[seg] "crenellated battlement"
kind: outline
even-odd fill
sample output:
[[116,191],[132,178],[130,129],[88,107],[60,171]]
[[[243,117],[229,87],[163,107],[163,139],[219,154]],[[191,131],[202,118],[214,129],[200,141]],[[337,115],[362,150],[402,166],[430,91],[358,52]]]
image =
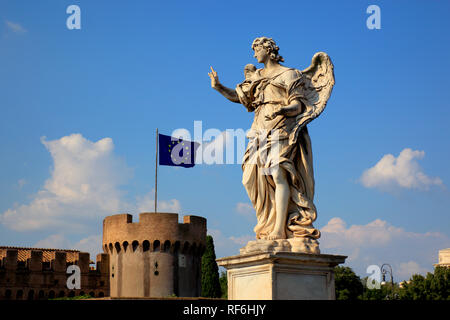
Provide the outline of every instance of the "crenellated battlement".
[[139,222],[133,222],[133,217],[129,214],[119,214],[106,217],[103,222],[103,251],[110,254],[118,253],[122,250],[127,251],[129,246],[134,251],[139,248],[142,251],[152,251],[171,252],[182,251],[186,252],[194,250],[199,252],[203,250],[206,242],[206,219],[202,217],[192,215],[183,217],[183,223],[178,223],[178,214],[174,213],[157,213],[145,212],[139,214]]
[[[97,254],[97,268],[90,267],[91,262],[89,253],[76,250],[69,250],[38,248],[32,248],[0,246],[0,300],[5,299],[43,299],[68,296],[88,294],[92,296],[102,296],[109,295],[109,254]],[[77,265],[80,269],[81,285],[81,289],[69,289],[66,284],[68,276],[67,269],[69,265]]]
[[65,272],[68,265],[75,264],[79,266],[82,272],[88,272],[90,262],[89,253],[83,252],[76,250],[47,249],[45,248],[32,248],[14,247],[2,246],[0,249],[0,268],[11,270],[20,269],[28,269],[33,271],[50,270],[62,272]]

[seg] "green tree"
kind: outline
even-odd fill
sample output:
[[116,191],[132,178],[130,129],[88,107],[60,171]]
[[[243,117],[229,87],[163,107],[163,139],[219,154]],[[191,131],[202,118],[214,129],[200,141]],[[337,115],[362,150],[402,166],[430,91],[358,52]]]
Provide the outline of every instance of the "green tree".
[[429,288],[428,290],[429,285],[426,278],[418,274],[414,274],[407,283],[405,283],[401,291],[400,295],[400,299],[405,300],[427,300],[428,294]]
[[227,274],[226,272],[222,272],[220,275],[219,282],[220,280],[221,291],[222,293],[221,298],[226,299],[228,298],[227,294],[228,294]]
[[206,248],[204,253],[202,257],[202,278],[201,276],[202,296],[204,297],[217,298],[221,298],[221,286],[219,280],[219,275],[215,252],[213,238],[209,234],[206,238]]
[[363,285],[360,278],[358,277],[350,267],[338,266],[334,268],[335,276],[335,284],[336,300],[355,300],[359,298],[363,293]]
[[446,267],[437,266],[434,271],[433,281],[432,282],[430,288],[432,292],[432,296],[433,300],[450,300],[450,268]]
[[418,274],[413,275],[407,283],[406,282],[400,292],[400,299],[407,300],[450,300],[450,268],[437,266],[434,271],[434,273],[428,273],[425,277]]
[[394,299],[398,299],[399,295],[399,289],[398,285],[394,283],[394,286],[389,282],[385,284],[381,284],[379,289],[373,288],[368,288],[367,283],[368,277],[363,277],[362,282],[364,288],[363,293],[361,297],[362,300],[381,300]]

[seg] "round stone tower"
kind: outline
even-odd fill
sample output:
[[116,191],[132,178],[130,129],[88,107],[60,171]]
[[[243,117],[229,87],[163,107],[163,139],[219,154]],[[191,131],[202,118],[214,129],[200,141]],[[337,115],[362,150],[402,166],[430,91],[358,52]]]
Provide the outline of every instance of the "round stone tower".
[[179,297],[196,297],[201,295],[201,258],[206,245],[206,219],[198,216],[184,216],[183,223],[178,223],[178,214],[170,213],[140,213],[138,222],[132,223],[132,214],[119,214],[106,217],[103,222],[103,249],[110,257],[110,297],[165,297],[175,295]]

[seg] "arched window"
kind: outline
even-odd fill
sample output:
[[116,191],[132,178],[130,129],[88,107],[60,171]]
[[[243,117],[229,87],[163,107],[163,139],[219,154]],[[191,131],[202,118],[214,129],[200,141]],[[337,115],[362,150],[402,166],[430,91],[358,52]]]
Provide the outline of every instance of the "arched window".
[[49,293],[48,298],[50,299],[54,299],[55,297],[55,291],[51,290]]
[[45,294],[43,290],[40,290],[38,294],[38,299],[40,300],[44,300],[45,298]]
[[10,299],[11,299],[12,294],[11,290],[7,289],[5,292],[5,299],[9,300]]
[[160,242],[159,240],[155,240],[153,243],[153,251],[156,252],[160,251]]
[[128,243],[129,242],[125,241],[123,243],[124,252],[126,252],[127,251]]
[[188,241],[187,240],[184,244],[182,252],[183,254],[187,254],[190,248],[190,245]]
[[28,300],[33,300],[34,298],[34,290],[30,290],[28,293]]
[[115,244],[116,253],[119,254],[121,250],[120,244],[121,243],[117,242]]
[[18,300],[22,300],[23,298],[23,290],[18,290],[16,294],[16,299]]
[[171,244],[172,243],[168,240],[167,239],[164,243],[163,251],[165,252],[169,252]]
[[143,243],[143,251],[145,252],[149,250],[150,248],[150,242],[147,240],[146,239]]
[[135,239],[132,243],[132,249],[134,253],[137,249],[139,245],[139,242],[136,240]]
[[176,241],[174,245],[174,253],[177,254],[179,252],[180,248],[180,241]]
[[99,295],[99,297],[104,297],[104,293],[102,292],[100,292]]
[[94,299],[95,295],[95,292],[91,291],[89,294],[89,296],[93,297]]
[[109,253],[112,254],[113,254],[113,246],[111,242],[109,245]]
[[70,291],[68,295],[68,297],[74,297],[75,295],[75,291]]

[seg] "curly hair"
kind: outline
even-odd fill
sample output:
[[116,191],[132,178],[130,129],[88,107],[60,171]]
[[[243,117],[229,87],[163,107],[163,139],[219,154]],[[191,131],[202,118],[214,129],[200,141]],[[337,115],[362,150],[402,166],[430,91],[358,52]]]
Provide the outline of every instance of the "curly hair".
[[279,48],[276,44],[274,40],[271,38],[263,37],[259,37],[254,40],[252,44],[252,49],[254,50],[256,46],[261,46],[265,49],[266,49],[271,59],[275,60],[277,62],[284,62],[284,58],[280,55],[278,54]]

